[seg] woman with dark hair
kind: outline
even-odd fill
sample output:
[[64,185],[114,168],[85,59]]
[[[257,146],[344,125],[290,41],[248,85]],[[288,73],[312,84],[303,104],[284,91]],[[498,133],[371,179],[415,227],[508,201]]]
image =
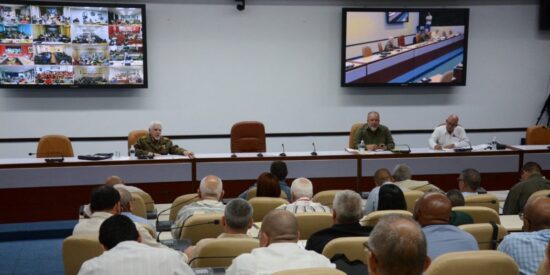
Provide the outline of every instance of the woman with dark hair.
[[276,197],[274,198],[280,197],[281,190],[279,186],[278,179],[272,174],[268,172],[265,172],[259,175],[257,182],[257,189],[256,196],[259,197]]
[[385,184],[380,187],[378,207],[377,209],[378,211],[383,210],[407,210],[407,207],[404,195],[401,189],[397,185],[391,184]]

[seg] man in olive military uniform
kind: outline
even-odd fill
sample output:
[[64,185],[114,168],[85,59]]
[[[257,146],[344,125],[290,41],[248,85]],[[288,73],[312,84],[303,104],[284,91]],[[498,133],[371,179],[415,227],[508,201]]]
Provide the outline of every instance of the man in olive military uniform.
[[385,126],[380,124],[380,117],[379,113],[374,111],[368,113],[367,119],[367,123],[360,128],[356,133],[354,139],[355,149],[362,139],[366,145],[366,150],[385,150],[394,148],[394,142],[390,130]]
[[193,158],[194,156],[193,152],[182,148],[178,147],[178,145],[174,145],[170,139],[161,135],[162,131],[162,127],[161,123],[157,121],[153,121],[150,125],[148,130],[149,134],[138,139],[135,145],[136,152],[136,156],[140,157],[144,156],[165,155],[169,154],[178,155],[184,155],[188,157]]

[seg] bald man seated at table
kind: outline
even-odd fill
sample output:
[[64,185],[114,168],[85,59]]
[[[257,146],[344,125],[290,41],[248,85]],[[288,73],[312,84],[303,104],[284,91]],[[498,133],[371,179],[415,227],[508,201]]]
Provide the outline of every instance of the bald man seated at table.
[[326,257],[313,251],[309,251],[300,247],[297,242],[300,238],[297,221],[293,213],[285,210],[272,210],[263,219],[260,231],[260,248],[253,249],[251,253],[242,254],[233,260],[232,264],[226,271],[227,275],[238,274],[242,275],[249,274],[271,274],[278,271],[303,268],[324,267],[336,267]]
[[423,195],[416,203],[413,215],[415,220],[422,226],[422,230],[426,236],[428,247],[428,254],[430,259],[434,260],[440,255],[451,252],[479,250],[478,244],[475,238],[469,233],[453,225],[449,224],[451,215],[452,207],[451,201],[443,194],[435,192],[431,192]]
[[472,146],[468,138],[467,138],[465,129],[459,125],[459,119],[458,115],[450,114],[446,120],[445,124],[436,127],[431,136],[429,140],[429,145],[430,149],[439,150]]

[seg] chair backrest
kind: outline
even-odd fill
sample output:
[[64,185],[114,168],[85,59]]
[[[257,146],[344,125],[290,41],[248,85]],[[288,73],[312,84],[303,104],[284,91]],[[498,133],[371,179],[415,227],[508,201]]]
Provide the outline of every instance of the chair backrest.
[[320,267],[316,268],[311,268],[293,269],[285,270],[273,273],[273,275],[345,275],[346,273],[335,268],[325,267]]
[[128,135],[127,143],[127,147],[128,151],[133,144],[134,146],[139,138],[148,134],[148,131],[146,130],[132,130]]
[[140,191],[136,191],[138,192],[131,192],[138,195],[143,199],[147,213],[148,212],[154,211],[155,207],[155,205],[154,201],[150,195],[148,193]]
[[453,211],[457,211],[464,212],[468,214],[473,218],[475,224],[476,223],[487,223],[492,221],[496,223],[496,224],[500,224],[500,219],[498,213],[494,210],[490,208],[481,206],[459,206],[451,208]]
[[266,145],[265,128],[263,123],[256,121],[241,121],[233,125],[231,129],[231,138],[230,145],[232,153],[243,152],[266,152]]
[[368,239],[368,237],[339,237],[341,238],[336,238],[327,243],[324,248],[322,254],[330,260],[334,255],[339,254],[344,254],[349,261],[359,260],[360,261],[367,265],[367,253],[363,245]]
[[403,192],[405,199],[407,207],[407,211],[411,212],[411,214],[414,210],[414,207],[416,203],[416,202],[420,197],[424,195],[425,194],[421,191],[417,190],[408,190]]
[[330,227],[333,225],[332,213],[314,213],[310,212],[308,213],[297,213],[295,216],[298,222],[298,226],[300,234],[300,239],[308,239],[314,233],[322,229]]
[[415,37],[415,43],[420,43],[421,41],[421,35],[420,34],[416,34]]
[[132,199],[132,212],[133,214],[141,217],[146,219],[147,217],[145,202],[141,196],[135,193],[131,193]]
[[546,275],[550,274],[550,267],[547,260],[543,260],[540,264],[538,269],[536,275]]
[[36,156],[37,158],[60,157],[74,157],[74,154],[71,142],[67,136],[61,135],[46,135],[41,137],[38,143]]
[[471,275],[485,275],[489,274],[508,275],[515,275],[519,274],[519,268],[511,257],[504,253],[499,251],[485,250],[479,250],[481,251],[453,252],[444,254],[436,258],[431,264],[424,274],[425,275],[439,275],[443,274],[448,275],[462,275],[466,274]]
[[445,73],[444,73],[441,79],[441,82],[446,83],[451,82],[453,79],[453,71],[449,71]]
[[321,203],[321,204],[329,207],[332,208],[334,198],[336,194],[337,193],[344,190],[327,190],[316,193],[313,197],[312,200],[314,202]]
[[192,193],[188,194],[182,195],[176,198],[172,203],[169,216],[169,220],[173,222],[177,217],[177,215],[181,208],[186,205],[195,202],[199,200],[198,195],[197,193]]
[[366,123],[354,123],[351,128],[350,133],[349,139],[348,148],[356,148],[357,144],[354,144],[354,140],[356,132]]
[[372,49],[368,46],[366,46],[362,48],[362,53],[363,57],[367,57],[372,55]]
[[192,268],[201,267],[227,267],[231,265],[233,259],[243,253],[249,253],[255,248],[259,248],[259,240],[250,238],[251,239],[243,238],[217,238],[206,243],[199,252],[196,258],[190,259],[190,264]]
[[270,211],[276,208],[281,205],[288,203],[288,201],[284,199],[280,198],[262,197],[256,197],[249,200],[249,202],[253,208],[253,220],[257,222],[261,222],[266,214]]
[[70,236],[65,239],[62,244],[63,262],[64,266],[65,274],[70,275],[76,275],[80,269],[82,264],[86,261],[90,259],[101,255],[104,250],[100,243],[99,244],[98,236],[94,235],[80,235],[78,236]]
[[529,145],[537,145],[550,144],[550,128],[542,125],[532,125],[534,126],[529,126],[526,131],[526,144]]
[[365,216],[360,220],[360,224],[363,226],[375,226],[380,219],[386,215],[395,214],[411,217],[411,219],[413,215],[412,212],[407,211],[403,210],[383,210],[379,211],[376,211],[372,212]]
[[495,241],[492,237],[493,233],[493,226],[489,223],[481,223],[477,224],[470,224],[460,225],[459,228],[473,235],[477,242],[480,250],[492,250],[496,249],[496,244],[500,242],[508,232],[502,225],[497,225],[497,233]]
[[465,206],[483,206],[488,207],[494,210],[498,213],[499,209],[499,203],[498,199],[495,195],[491,194],[479,194],[477,195],[466,196],[465,199]]
[[[250,188],[247,192],[247,199],[249,200],[256,197],[257,189],[257,188],[253,187],[255,188]],[[280,194],[280,198],[282,198],[288,201],[288,200],[287,196],[285,192],[281,190]]]
[[224,232],[224,228],[220,223],[223,213],[210,213],[208,214],[195,214],[190,217],[185,221],[184,225],[181,229],[180,239],[184,240],[185,239],[191,240],[192,244],[196,244],[200,240],[206,238],[215,238]]
[[548,190],[541,190],[537,191],[530,195],[530,197],[546,196],[550,195],[550,189],[546,189]]
[[402,47],[405,46],[405,37],[402,35],[398,37],[398,46]]

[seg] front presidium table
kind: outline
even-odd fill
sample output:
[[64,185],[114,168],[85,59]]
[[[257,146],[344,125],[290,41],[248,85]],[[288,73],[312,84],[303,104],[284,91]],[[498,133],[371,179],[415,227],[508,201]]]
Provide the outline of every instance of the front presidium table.
[[374,187],[372,176],[375,170],[384,167],[391,170],[396,164],[405,163],[411,167],[414,175],[413,179],[428,180],[446,190],[457,188],[456,179],[460,171],[466,168],[476,168],[483,174],[482,185],[489,190],[501,190],[508,189],[518,181],[520,168],[525,161],[535,161],[541,164],[546,173],[550,172],[550,151],[544,146],[510,146],[507,150],[461,152],[428,150],[424,148],[413,148],[411,153],[407,154],[380,152],[360,154],[343,151],[321,151],[314,157],[308,152],[287,152],[285,156],[269,152],[259,156],[254,153],[239,153],[235,158],[228,154],[197,154],[193,160],[180,156],[164,156],[151,160],[141,160],[124,157],[99,161],[89,161],[67,158],[61,163],[47,163],[42,159],[0,159],[0,200],[5,207],[0,213],[0,223],[26,222],[39,221],[73,219],[77,219],[79,206],[89,202],[91,190],[104,182],[109,175],[118,175],[124,179],[125,183],[142,188],[152,196],[156,203],[171,203],[173,199],[183,194],[196,192],[201,178],[210,174],[218,175],[222,178],[226,197],[235,197],[250,186],[261,172],[269,171],[270,163],[275,160],[283,160],[287,163],[289,172],[288,178],[306,177],[313,180],[315,192],[332,189],[350,189],[360,191],[368,191]]

